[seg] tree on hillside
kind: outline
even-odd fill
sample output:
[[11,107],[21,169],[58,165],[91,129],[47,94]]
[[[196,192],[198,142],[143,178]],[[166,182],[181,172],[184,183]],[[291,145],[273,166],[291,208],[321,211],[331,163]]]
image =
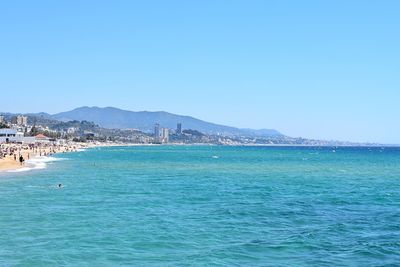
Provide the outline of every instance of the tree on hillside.
[[4,123],[0,122],[0,129],[3,128],[9,128],[9,126]]
[[34,125],[31,129],[30,133],[28,134],[31,136],[37,136],[35,135],[39,134],[39,132],[36,126]]

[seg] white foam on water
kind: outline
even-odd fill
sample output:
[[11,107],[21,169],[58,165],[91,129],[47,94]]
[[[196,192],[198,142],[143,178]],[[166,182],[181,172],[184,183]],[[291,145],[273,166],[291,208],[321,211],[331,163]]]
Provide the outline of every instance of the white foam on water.
[[21,168],[13,170],[8,170],[7,172],[11,173],[15,173],[28,171],[33,169],[35,168],[25,167],[23,168]]
[[47,157],[45,156],[39,156],[41,157],[36,157],[25,162],[26,166],[25,167],[13,170],[9,170],[8,172],[23,172],[36,169],[44,169],[47,167],[47,163],[57,161],[66,160],[62,158]]

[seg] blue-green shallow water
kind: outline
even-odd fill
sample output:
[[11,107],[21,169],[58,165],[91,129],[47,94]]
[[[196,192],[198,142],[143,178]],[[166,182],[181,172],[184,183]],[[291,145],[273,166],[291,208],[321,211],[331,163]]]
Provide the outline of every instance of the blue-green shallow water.
[[[0,266],[224,266],[400,266],[400,148],[337,148],[335,153],[329,148],[215,147],[182,147],[160,146],[156,147],[121,147],[92,149],[82,152],[56,155],[67,160],[50,163],[47,169],[14,174],[0,174]],[[54,187],[59,183],[66,185],[61,190]]]

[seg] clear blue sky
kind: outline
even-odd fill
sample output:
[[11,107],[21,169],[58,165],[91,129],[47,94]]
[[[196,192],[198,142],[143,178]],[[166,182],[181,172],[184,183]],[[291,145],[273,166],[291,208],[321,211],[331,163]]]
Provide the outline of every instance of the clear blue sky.
[[19,112],[44,112],[55,113],[81,106],[113,106],[130,110],[164,110],[174,113],[194,116],[208,121],[240,127],[263,128],[274,128],[288,135],[312,138],[400,143],[400,1],[283,1],[224,1],[220,0],[204,1],[17,1],[0,2],[0,111]]

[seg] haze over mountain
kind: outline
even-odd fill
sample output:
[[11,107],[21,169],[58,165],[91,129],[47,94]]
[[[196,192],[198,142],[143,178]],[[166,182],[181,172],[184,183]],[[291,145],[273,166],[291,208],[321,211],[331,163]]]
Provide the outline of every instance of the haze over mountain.
[[263,129],[259,130],[249,129],[243,129],[206,122],[189,116],[178,115],[162,111],[154,112],[142,111],[138,112],[123,110],[112,107],[99,108],[101,107],[81,107],[73,110],[52,115],[49,115],[50,118],[63,121],[76,120],[84,120],[93,122],[105,128],[117,128],[121,129],[130,128],[134,128],[146,132],[152,132],[156,123],[159,123],[161,127],[176,129],[177,123],[182,123],[182,128],[197,130],[204,133],[212,134],[232,135],[230,136],[240,135],[264,137],[273,137],[282,136],[281,132],[271,129]]

